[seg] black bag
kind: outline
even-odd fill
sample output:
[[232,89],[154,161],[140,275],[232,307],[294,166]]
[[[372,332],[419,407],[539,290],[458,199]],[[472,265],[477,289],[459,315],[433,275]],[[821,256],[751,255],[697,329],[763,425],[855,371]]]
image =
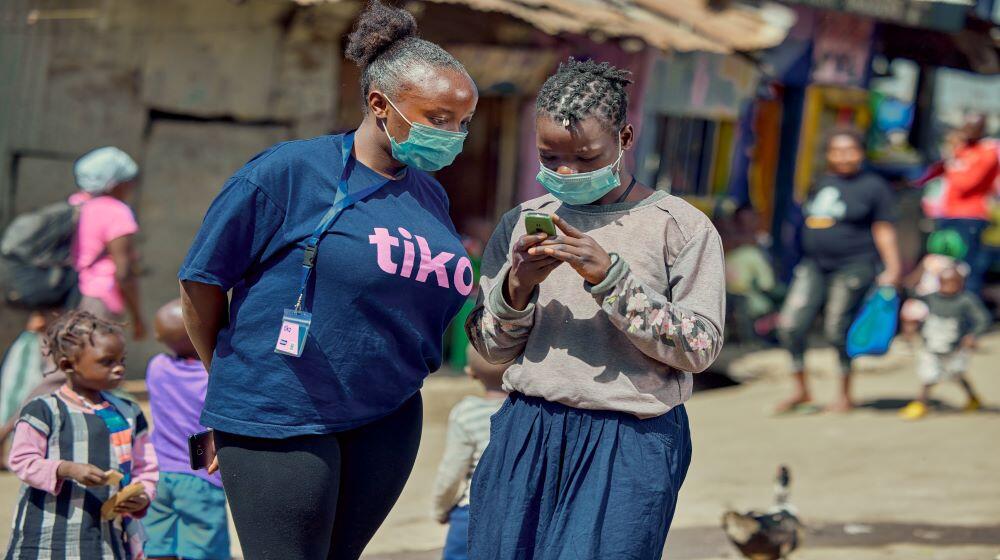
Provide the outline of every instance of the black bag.
[[73,266],[70,252],[78,221],[78,208],[66,202],[59,202],[19,216],[7,227],[0,239],[0,294],[9,305],[29,309],[42,309],[74,305],[77,296],[77,274]]

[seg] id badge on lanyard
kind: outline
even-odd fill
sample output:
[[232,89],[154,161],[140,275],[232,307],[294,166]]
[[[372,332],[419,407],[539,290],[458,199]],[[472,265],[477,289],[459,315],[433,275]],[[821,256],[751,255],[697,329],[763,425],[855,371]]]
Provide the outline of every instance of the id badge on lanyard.
[[308,282],[315,266],[318,244],[324,235],[343,210],[373,193],[386,184],[388,180],[382,181],[349,196],[348,184],[351,168],[351,156],[354,140],[354,132],[344,135],[342,145],[342,170],[335,201],[305,244],[305,253],[303,259],[301,280],[299,293],[294,308],[285,308],[274,352],[288,356],[300,357],[304,350],[312,321],[312,314],[305,309]]

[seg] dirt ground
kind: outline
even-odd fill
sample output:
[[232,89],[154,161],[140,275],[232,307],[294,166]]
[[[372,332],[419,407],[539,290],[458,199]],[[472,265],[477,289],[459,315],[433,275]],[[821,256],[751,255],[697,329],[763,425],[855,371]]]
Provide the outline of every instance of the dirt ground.
[[[899,343],[887,357],[863,361],[856,385],[861,409],[847,415],[814,414],[775,417],[769,411],[788,389],[788,359],[779,351],[758,352],[732,362],[734,376],[748,381],[732,387],[698,393],[688,404],[694,440],[694,460],[683,488],[665,556],[671,560],[739,559],[718,528],[722,511],[769,507],[773,476],[778,464],[789,465],[793,478],[791,499],[808,528],[803,547],[791,558],[805,560],[885,559],[990,560],[1000,558],[1000,373],[1000,333],[985,338],[973,361],[971,377],[988,406],[984,412],[966,415],[957,410],[964,402],[958,387],[944,386],[935,392],[939,410],[925,420],[909,424],[895,414],[917,391],[910,352]],[[401,499],[365,553],[368,560],[429,560],[438,558],[446,529],[429,518],[431,484],[442,449],[448,411],[461,397],[478,389],[462,377],[437,375],[428,380],[424,391],[425,429],[415,469]],[[832,396],[836,380],[831,351],[810,351],[808,363],[815,373],[815,396],[822,401]],[[5,473],[0,476],[0,538],[5,541],[19,481]]]

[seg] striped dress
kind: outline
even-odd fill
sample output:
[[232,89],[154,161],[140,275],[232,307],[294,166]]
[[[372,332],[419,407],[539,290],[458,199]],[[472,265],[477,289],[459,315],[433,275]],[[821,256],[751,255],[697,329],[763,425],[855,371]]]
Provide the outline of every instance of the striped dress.
[[[112,488],[105,486],[88,488],[66,479],[55,494],[23,484],[13,522],[11,540],[5,558],[9,560],[88,559],[131,560],[135,556],[127,543],[126,528],[122,517],[103,522],[100,513],[101,506],[111,496]],[[47,438],[47,459],[91,464],[103,470],[122,469],[131,474],[131,451],[122,454],[119,430],[113,435],[99,413],[88,413],[71,406],[55,394],[35,398],[23,408],[20,421],[26,423]],[[148,432],[148,425],[138,405],[130,401],[122,401],[127,409],[119,411],[133,432],[136,440]]]

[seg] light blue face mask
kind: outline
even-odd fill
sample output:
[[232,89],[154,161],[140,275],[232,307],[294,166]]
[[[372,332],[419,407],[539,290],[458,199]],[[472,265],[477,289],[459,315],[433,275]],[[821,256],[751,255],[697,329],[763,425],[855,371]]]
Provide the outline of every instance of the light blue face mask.
[[452,132],[419,123],[412,123],[386,96],[386,99],[395,110],[410,126],[410,134],[405,142],[399,143],[389,135],[387,129],[383,128],[390,141],[392,156],[401,163],[429,172],[437,171],[451,164],[462,150],[467,132]]
[[593,171],[570,174],[561,174],[548,168],[543,163],[536,179],[545,189],[562,202],[572,205],[581,205],[593,203],[601,198],[621,184],[617,167],[621,161],[623,154],[619,137],[619,156],[615,162],[605,167]]

